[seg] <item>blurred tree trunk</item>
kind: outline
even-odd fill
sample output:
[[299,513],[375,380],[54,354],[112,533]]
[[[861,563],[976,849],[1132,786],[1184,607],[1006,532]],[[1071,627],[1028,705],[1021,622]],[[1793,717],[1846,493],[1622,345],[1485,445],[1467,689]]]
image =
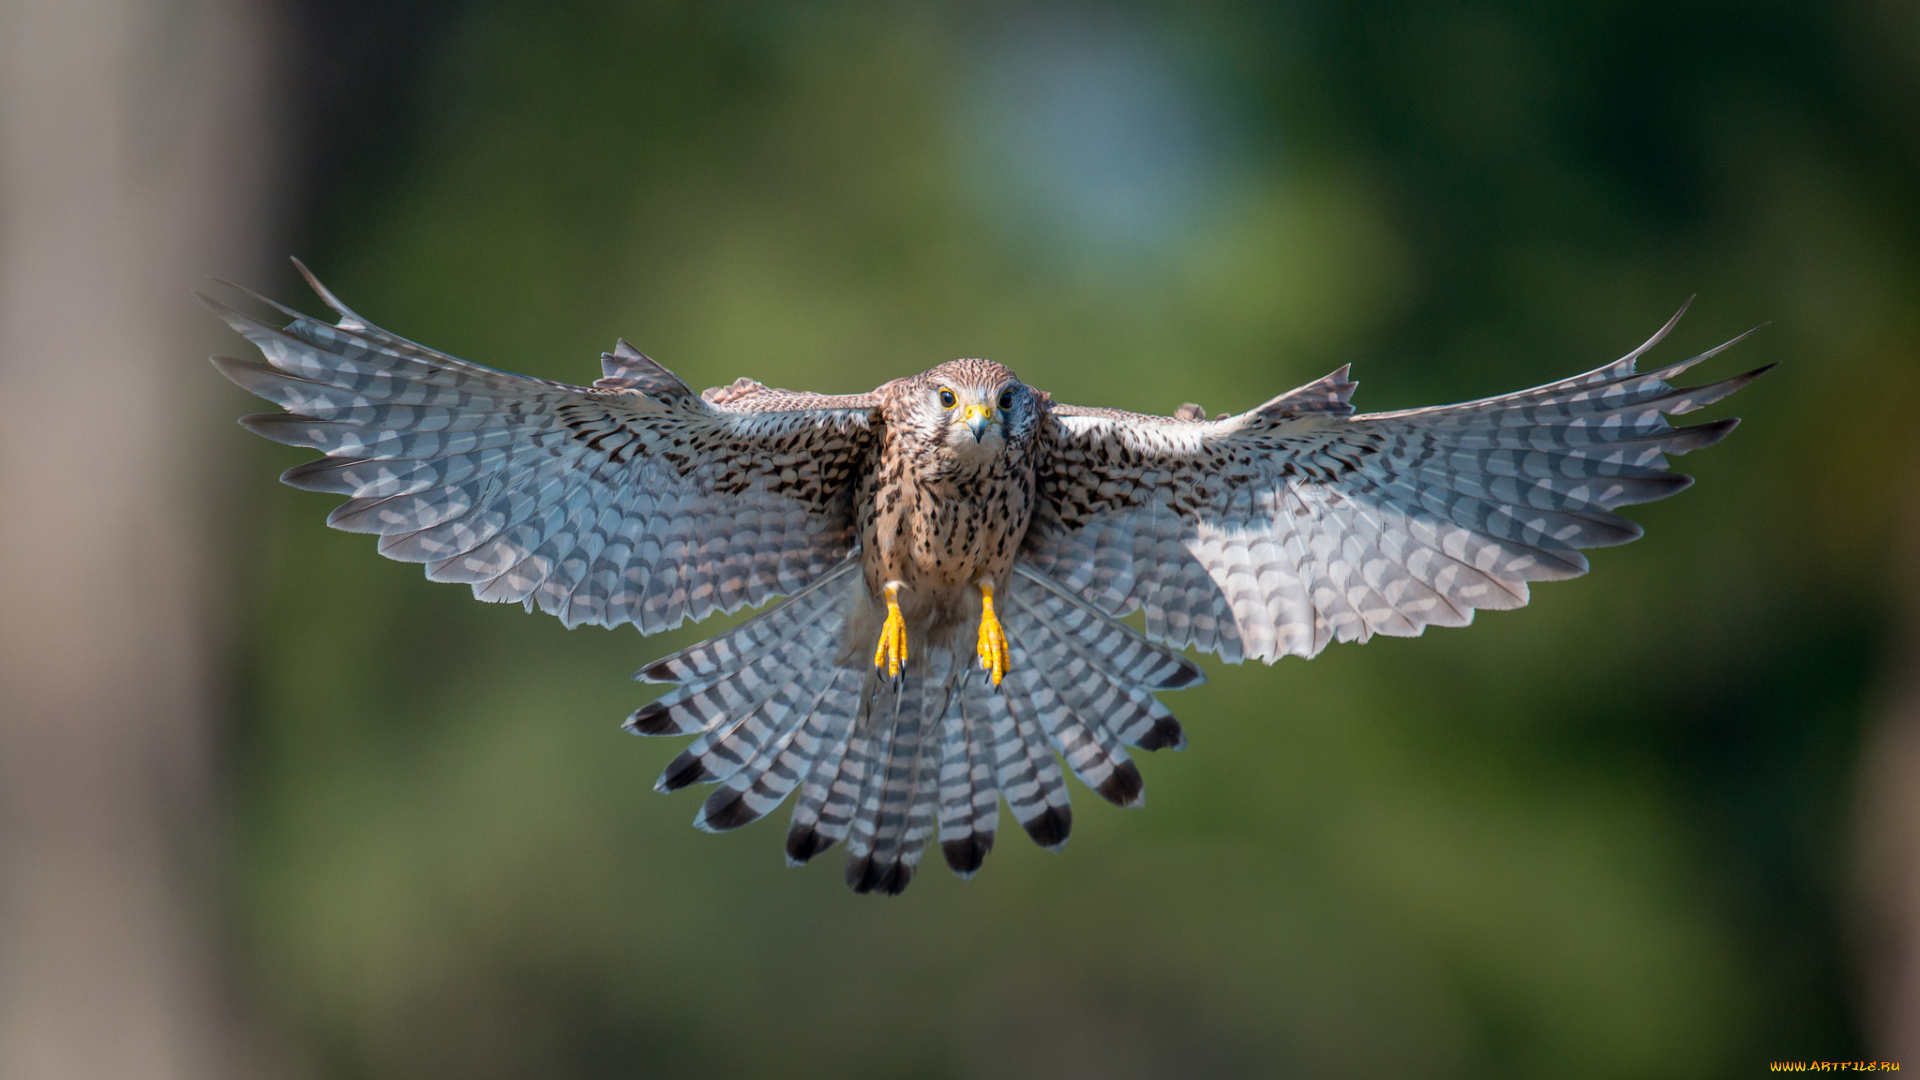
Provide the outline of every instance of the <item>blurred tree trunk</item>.
[[1866,909],[1860,940],[1866,983],[1865,1019],[1870,1050],[1880,1058],[1920,1066],[1920,492],[1904,492],[1905,514],[1892,565],[1905,571],[1898,583],[1902,623],[1895,630],[1883,692],[1881,721],[1864,742],[1861,782],[1861,826],[1857,857]]
[[211,614],[220,611],[204,522],[212,380],[203,362],[214,328],[189,295],[204,275],[253,272],[266,192],[267,11],[235,0],[6,0],[0,6],[0,1073],[11,1078],[211,1078],[251,1071],[223,980],[218,792],[215,782]]

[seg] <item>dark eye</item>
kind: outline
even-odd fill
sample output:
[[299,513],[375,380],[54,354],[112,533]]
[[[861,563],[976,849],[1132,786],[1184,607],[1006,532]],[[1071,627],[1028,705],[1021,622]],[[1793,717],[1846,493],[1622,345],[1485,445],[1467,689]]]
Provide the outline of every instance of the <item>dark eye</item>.
[[999,399],[999,408],[1004,411],[1011,409],[1014,401],[1014,393],[1012,389],[1007,389],[1001,395]]
[[941,406],[946,409],[953,409],[957,404],[957,399],[955,394],[949,389],[944,388],[940,390],[938,395]]

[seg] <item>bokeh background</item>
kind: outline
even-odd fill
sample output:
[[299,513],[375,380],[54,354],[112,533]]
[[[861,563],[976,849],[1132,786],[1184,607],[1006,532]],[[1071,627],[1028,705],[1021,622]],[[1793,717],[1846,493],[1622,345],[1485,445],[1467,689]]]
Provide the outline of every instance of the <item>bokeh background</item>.
[[[265,0],[9,0],[0,13],[0,559],[0,1074],[9,1077],[1241,1076],[1686,1077],[1750,1075],[1781,1059],[1920,1058],[1920,681],[1915,681],[1920,366],[1920,9],[1901,0],[1123,4]],[[680,740],[634,740],[617,723],[656,692],[626,675],[715,625],[648,639],[483,604],[322,525],[329,499],[274,483],[302,454],[246,436],[229,419],[260,409],[201,360],[245,349],[194,307],[188,291],[219,275],[318,311],[283,260],[291,252],[386,328],[471,360],[581,383],[621,335],[701,387],[735,379],[849,393],[962,354],[992,356],[1063,400],[1168,413],[1183,400],[1234,411],[1351,361],[1370,411],[1481,397],[1594,367],[1629,350],[1696,293],[1662,360],[1770,325],[1700,375],[1782,366],[1711,414],[1746,418],[1735,437],[1682,463],[1696,488],[1634,512],[1648,536],[1477,625],[1245,669],[1208,663],[1209,685],[1171,697],[1192,746],[1143,759],[1148,808],[1119,812],[1076,785],[1076,832],[1063,855],[1040,853],[1012,825],[975,881],[930,864],[897,900],[849,894],[834,853],[797,872],[782,865],[783,814],[719,838],[687,827],[701,796],[649,790]]]

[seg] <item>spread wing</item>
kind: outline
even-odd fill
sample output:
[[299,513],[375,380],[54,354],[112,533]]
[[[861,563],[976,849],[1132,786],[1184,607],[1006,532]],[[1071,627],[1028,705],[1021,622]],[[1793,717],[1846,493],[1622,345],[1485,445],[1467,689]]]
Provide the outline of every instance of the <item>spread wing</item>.
[[348,310],[309,275],[308,280],[339,317],[332,325],[274,305],[293,320],[278,330],[209,299],[209,305],[261,350],[265,362],[215,357],[215,365],[235,383],[287,410],[241,420],[252,431],[279,442],[318,449],[327,456],[284,473],[292,486],[350,496],[327,519],[336,529],[379,534],[379,551],[393,559],[425,563],[429,579],[470,583],[478,599],[536,604],[570,625],[634,623],[649,633],[800,589],[844,559],[854,544],[851,516],[852,479],[872,451],[877,399],[871,395],[836,397],[772,390],[747,381],[698,397],[672,373],[623,342],[602,360],[605,376],[591,388],[521,376],[465,362],[386,333]]
[[1478,608],[1514,608],[1528,602],[1528,581],[1574,577],[1589,567],[1580,549],[1625,543],[1642,531],[1613,510],[1677,493],[1692,479],[1667,471],[1667,458],[1712,444],[1734,429],[1737,418],[1677,429],[1665,420],[1719,400],[1765,372],[1765,368],[1703,387],[1675,388],[1667,380],[1742,339],[1660,370],[1636,374],[1635,362],[1673,327],[1679,314],[1644,345],[1612,365],[1530,390],[1456,405],[1354,416],[1346,368],[1238,416],[1206,422],[1189,406],[1178,419],[1064,406],[1053,408],[1051,459],[1042,466],[1040,504],[1022,552],[1029,563],[1115,616],[1144,607],[1147,635],[1179,648],[1190,644],[1230,661],[1316,655],[1331,640],[1365,640],[1373,634],[1416,636],[1427,625],[1464,625]]

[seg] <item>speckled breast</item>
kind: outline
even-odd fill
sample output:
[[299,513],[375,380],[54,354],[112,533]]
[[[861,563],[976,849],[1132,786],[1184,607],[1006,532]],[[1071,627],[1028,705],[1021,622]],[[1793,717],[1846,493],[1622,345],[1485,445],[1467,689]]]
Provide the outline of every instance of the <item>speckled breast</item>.
[[887,580],[905,581],[909,594],[961,590],[985,576],[1002,581],[1011,567],[1032,516],[1035,486],[1032,463],[1008,456],[974,472],[931,478],[914,475],[909,470],[881,470],[872,490],[872,499],[862,501],[861,532],[869,589],[876,592]]

